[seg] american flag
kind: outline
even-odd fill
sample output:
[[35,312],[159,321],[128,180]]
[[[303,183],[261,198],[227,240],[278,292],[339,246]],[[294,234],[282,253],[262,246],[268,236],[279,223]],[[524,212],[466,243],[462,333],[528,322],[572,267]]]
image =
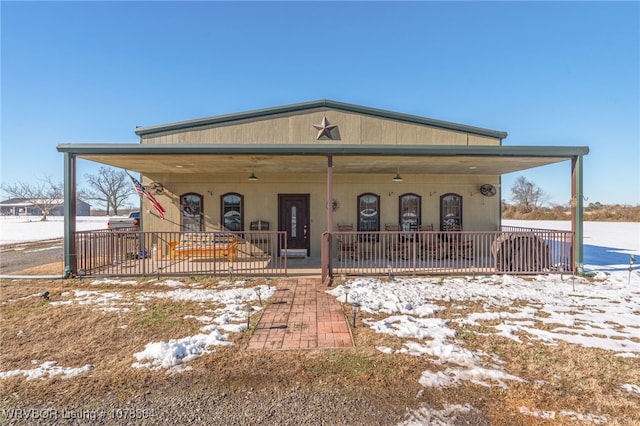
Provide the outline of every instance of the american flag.
[[146,188],[136,179],[128,173],[127,174],[131,180],[137,193],[141,196],[143,196],[148,199],[158,213],[160,218],[164,219],[165,211],[163,207],[160,204]]

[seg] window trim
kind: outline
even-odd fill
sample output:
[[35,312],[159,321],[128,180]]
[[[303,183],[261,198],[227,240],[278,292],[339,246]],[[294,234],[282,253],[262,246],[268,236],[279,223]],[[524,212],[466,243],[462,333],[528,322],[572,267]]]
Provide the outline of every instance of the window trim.
[[422,198],[419,194],[413,193],[405,193],[398,196],[398,225],[402,228],[402,201],[404,197],[412,196],[417,198],[418,205],[417,206],[417,217],[416,230],[418,230],[421,224],[422,206]]
[[377,229],[373,230],[365,230],[371,232],[380,231],[381,217],[381,206],[380,195],[371,192],[367,192],[361,194],[357,196],[357,204],[356,208],[357,216],[356,228],[358,231],[362,231],[361,226],[361,220],[360,209],[361,199],[366,196],[371,196],[375,197],[377,206],[377,213],[376,217],[377,223]]
[[444,203],[444,198],[450,196],[454,196],[459,198],[459,225],[462,230],[463,228],[463,196],[459,194],[455,193],[445,193],[440,196],[440,204],[439,208],[440,212],[440,230],[445,231],[444,222],[444,206],[443,201]]
[[229,192],[221,195],[220,198],[220,224],[221,228],[226,228],[225,225],[224,215],[225,213],[224,208],[225,210],[225,197],[230,196],[236,196],[240,198],[240,230],[231,230],[234,231],[244,231],[244,195],[236,192]]
[[198,198],[200,206],[199,219],[199,228],[198,232],[204,231],[204,222],[203,218],[204,214],[204,195],[194,192],[182,193],[179,197],[180,207],[180,229],[185,231],[184,218],[184,214],[182,206],[183,206],[183,199],[190,196],[194,196]]

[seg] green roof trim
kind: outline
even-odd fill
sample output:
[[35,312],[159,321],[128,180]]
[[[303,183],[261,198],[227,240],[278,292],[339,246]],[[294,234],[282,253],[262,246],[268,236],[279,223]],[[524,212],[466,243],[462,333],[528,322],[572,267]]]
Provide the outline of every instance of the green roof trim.
[[268,144],[230,144],[226,145],[202,144],[75,144],[60,144],[56,147],[59,152],[80,155],[171,155],[181,154],[202,155],[310,155],[325,156],[330,154],[337,156],[463,156],[490,157],[510,157],[571,158],[589,154],[589,148],[585,146],[476,146],[458,145],[454,146],[446,145],[348,145]]
[[322,108],[328,108],[346,112],[362,114],[380,118],[422,125],[474,134],[478,135],[503,139],[507,137],[507,132],[492,130],[413,115],[378,109],[328,100],[313,101],[282,106],[273,107],[204,118],[146,127],[136,127],[135,133],[140,136],[148,135],[166,132],[191,129],[199,127],[219,125],[242,120],[265,118],[271,116]]

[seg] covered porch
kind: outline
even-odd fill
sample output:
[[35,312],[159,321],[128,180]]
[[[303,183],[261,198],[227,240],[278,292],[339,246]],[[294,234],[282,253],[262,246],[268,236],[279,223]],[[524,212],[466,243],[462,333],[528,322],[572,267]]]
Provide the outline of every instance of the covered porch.
[[[220,242],[218,250],[195,249],[181,255],[176,254],[176,244],[194,235],[188,232],[161,232],[128,230],[116,231],[87,231],[75,233],[74,240],[77,255],[74,267],[78,276],[169,276],[204,275],[220,277],[322,275],[324,280],[343,275],[412,275],[541,274],[570,272],[573,253],[572,232],[506,227],[499,231],[407,231],[351,232],[340,231],[323,234],[322,256],[300,256],[286,248],[286,233],[280,231],[224,232],[225,242],[232,238],[235,243],[232,250],[228,248],[228,243]],[[214,239],[221,233],[203,233]]]
[[[71,144],[58,146],[65,159],[65,267],[70,275],[96,274],[117,275],[167,275],[198,274],[289,275],[295,269],[322,272],[325,279],[341,274],[411,274],[546,273],[560,271],[582,272],[583,261],[582,242],[582,158],[589,150],[585,147],[443,146],[376,146],[297,145]],[[193,175],[207,182],[237,182],[238,187],[248,185],[246,175],[259,175],[263,184],[272,180],[276,187],[284,169],[291,180],[301,175],[301,185],[316,185],[315,206],[321,205],[326,213],[315,212],[315,222],[310,224],[313,232],[303,234],[308,241],[304,260],[295,258],[287,245],[292,231],[278,223],[276,231],[260,231],[270,235],[269,257],[242,256],[231,258],[196,252],[187,259],[171,259],[165,245],[159,244],[164,232],[153,230],[163,222],[148,209],[143,231],[130,240],[137,241],[138,250],[125,250],[123,256],[98,262],[109,262],[98,267],[82,262],[96,257],[85,249],[104,236],[75,233],[76,158],[93,161],[138,172],[169,189],[178,176]],[[406,191],[429,191],[429,183],[422,176],[426,172],[446,183],[447,176],[454,178],[482,179],[564,161],[569,161],[572,202],[572,231],[549,234],[533,230],[506,230],[499,226],[481,227],[477,225],[450,232],[437,225],[434,230],[372,231],[339,231],[337,226],[347,212],[337,219],[328,201],[363,176],[392,176],[402,171],[404,183],[388,183]],[[255,237],[251,231],[243,230],[238,237],[244,245],[237,248],[251,253],[253,249],[245,243]],[[357,250],[357,256],[343,253],[345,240]],[[501,189],[498,183],[498,194],[490,204],[499,206]],[[173,232],[172,241],[180,241],[180,232]],[[474,194],[473,188],[466,195],[470,201]],[[212,232],[234,233],[224,229]],[[325,197],[317,190],[324,187]],[[299,269],[292,267],[304,263]]]

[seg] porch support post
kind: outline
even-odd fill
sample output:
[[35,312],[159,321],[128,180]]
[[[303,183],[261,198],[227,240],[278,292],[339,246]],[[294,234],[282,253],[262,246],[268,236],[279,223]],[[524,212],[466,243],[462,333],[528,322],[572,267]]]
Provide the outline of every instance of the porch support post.
[[572,183],[571,187],[572,225],[572,230],[574,237],[573,245],[574,255],[574,263],[573,267],[576,273],[580,274],[584,274],[583,229],[583,202],[584,198],[583,191],[583,155],[572,157]]
[[64,154],[64,269],[64,274],[66,278],[76,273],[76,260],[75,240],[74,238],[76,230],[76,156],[66,151]]
[[333,277],[332,264],[332,241],[333,219],[333,158],[332,154],[328,154],[327,159],[327,213],[326,224],[328,236],[328,249],[326,252],[328,255],[328,259],[323,259],[322,262],[328,264],[329,276]]

